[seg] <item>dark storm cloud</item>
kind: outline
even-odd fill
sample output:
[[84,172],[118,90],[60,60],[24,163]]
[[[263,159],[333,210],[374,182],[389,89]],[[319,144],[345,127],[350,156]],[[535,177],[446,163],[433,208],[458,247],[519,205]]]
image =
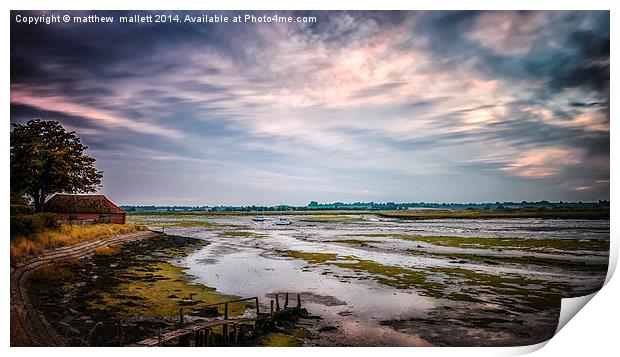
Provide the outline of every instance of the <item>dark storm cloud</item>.
[[[537,34],[541,35],[532,41],[530,49],[519,55],[509,55],[495,52],[467,35],[471,32],[480,16],[488,14],[488,12],[468,11],[460,12],[437,12],[425,17],[416,27],[418,32],[428,37],[428,48],[434,52],[438,61],[447,66],[453,66],[468,60],[475,60],[477,68],[490,77],[508,78],[513,81],[529,81],[544,78],[546,86],[544,90],[552,92],[560,91],[566,88],[584,87],[595,92],[600,99],[608,98],[609,82],[609,51],[610,47],[609,28],[609,12],[554,12],[548,17],[549,23],[541,24]],[[535,16],[541,12],[530,11],[510,12],[515,22],[533,22],[540,21]],[[488,31],[492,32],[499,29],[489,26]],[[512,36],[507,34],[506,41]]]

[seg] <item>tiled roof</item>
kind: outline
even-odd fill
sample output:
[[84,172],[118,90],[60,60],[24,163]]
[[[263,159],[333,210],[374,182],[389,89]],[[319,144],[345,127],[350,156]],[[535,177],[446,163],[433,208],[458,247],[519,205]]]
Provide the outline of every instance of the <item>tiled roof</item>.
[[113,213],[126,213],[103,195],[82,195],[56,194],[44,203],[44,211],[56,213],[104,213],[108,214]]

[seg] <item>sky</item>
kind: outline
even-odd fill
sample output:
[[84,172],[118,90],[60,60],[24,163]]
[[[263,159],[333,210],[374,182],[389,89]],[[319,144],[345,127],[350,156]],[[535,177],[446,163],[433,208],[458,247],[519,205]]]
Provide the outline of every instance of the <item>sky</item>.
[[[251,13],[255,15],[315,16],[314,23],[81,23],[23,24],[15,16],[41,16],[41,12],[11,11],[11,123],[23,123],[32,118],[56,120],[80,136],[104,175],[101,192],[119,204],[202,205],[304,205],[311,201],[482,202],[535,200],[593,201],[609,198],[610,135],[609,54],[609,11],[513,11],[274,12],[172,11],[167,14],[236,16]],[[71,16],[88,15],[115,17],[152,12],[72,12]]]

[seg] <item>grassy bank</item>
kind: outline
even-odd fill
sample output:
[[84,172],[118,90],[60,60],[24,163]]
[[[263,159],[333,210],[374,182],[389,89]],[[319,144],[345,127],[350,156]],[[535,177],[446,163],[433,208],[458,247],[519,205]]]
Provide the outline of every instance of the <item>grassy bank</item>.
[[300,211],[233,211],[223,212],[201,211],[151,211],[129,212],[129,216],[163,216],[179,218],[184,218],[206,216],[252,216],[259,215],[268,216],[291,215],[312,215],[312,219],[324,221],[329,219],[322,219],[318,216],[326,217],[330,216],[355,215],[377,215],[389,218],[412,219],[422,220],[427,219],[477,219],[522,218],[557,219],[610,219],[609,209],[578,209],[556,208],[554,209],[523,209],[489,210],[468,209],[464,210],[444,210],[434,209],[377,211],[371,210],[322,210]]
[[510,218],[528,218],[551,219],[609,219],[610,216],[609,209],[526,209],[504,210],[471,210],[409,210],[387,211],[380,211],[376,213],[381,216],[390,218],[411,219],[423,220],[428,219],[487,219]]
[[97,225],[81,226],[62,225],[57,229],[52,229],[27,236],[17,236],[11,237],[10,251],[12,264],[20,259],[28,255],[36,254],[46,249],[54,248],[78,243],[91,240],[139,231],[146,230],[145,226],[130,224],[95,224]]

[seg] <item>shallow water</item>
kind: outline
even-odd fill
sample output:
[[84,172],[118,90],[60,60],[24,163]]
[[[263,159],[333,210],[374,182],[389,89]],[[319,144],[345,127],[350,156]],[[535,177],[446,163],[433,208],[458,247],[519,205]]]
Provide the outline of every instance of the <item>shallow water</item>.
[[[250,216],[211,216],[169,217],[163,216],[131,216],[132,220],[145,223],[155,230],[162,225],[192,221],[213,223],[213,226],[180,227],[166,226],[165,233],[201,238],[212,243],[190,255],[175,262],[201,283],[214,288],[223,293],[246,297],[258,296],[265,309],[275,293],[301,293],[303,305],[313,314],[321,316],[322,320],[308,327],[314,333],[304,342],[308,345],[422,345],[428,342],[441,345],[502,345],[535,343],[541,338],[554,332],[559,308],[546,306],[534,309],[529,294],[548,301],[548,294],[565,292],[574,295],[589,292],[601,286],[605,273],[599,270],[568,270],[562,267],[530,264],[493,264],[477,261],[454,261],[433,253],[481,254],[489,256],[558,258],[591,264],[606,264],[608,252],[594,251],[528,251],[447,247],[383,236],[393,234],[499,238],[609,240],[609,220],[546,220],[532,219],[442,220],[412,221],[384,218],[372,215],[353,215],[342,221],[311,222],[311,216],[286,216],[293,224],[289,226],[274,226],[273,221],[253,222]],[[441,296],[431,296],[421,287],[414,284],[405,288],[386,285],[377,274],[348,268],[346,264],[362,261],[418,271],[435,271],[427,278],[445,286]],[[337,260],[311,263],[285,256],[287,251],[337,254]],[[462,269],[480,274],[480,284],[453,274],[436,273],[447,267]],[[495,280],[484,281],[489,276],[511,279],[525,279],[523,284],[507,282],[496,286]],[[363,246],[339,243],[334,241],[352,238],[369,243]],[[318,333],[318,328],[331,325],[338,328],[331,332]],[[439,332],[447,328],[455,329],[452,337],[447,337]],[[227,236],[224,232],[251,232],[247,235]],[[454,297],[464,295],[475,301],[463,301]],[[425,254],[411,254],[412,249],[420,250]],[[295,295],[291,295],[291,304],[295,304]]]

